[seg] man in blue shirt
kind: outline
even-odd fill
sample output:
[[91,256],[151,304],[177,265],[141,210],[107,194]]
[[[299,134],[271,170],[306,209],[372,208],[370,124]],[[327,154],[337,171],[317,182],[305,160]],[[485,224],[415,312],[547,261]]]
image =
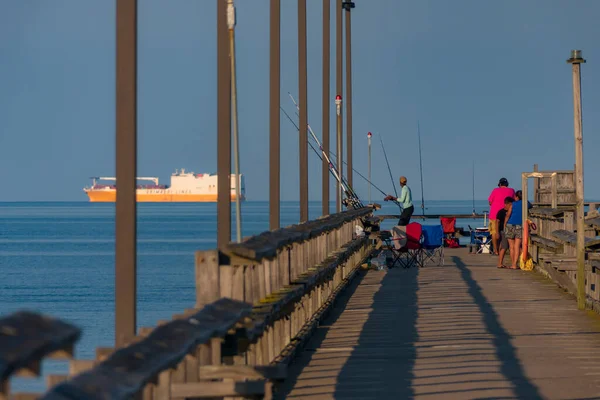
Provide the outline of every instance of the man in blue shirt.
[[[400,226],[406,226],[410,221],[410,219],[414,211],[414,207],[412,201],[412,196],[410,188],[407,185],[407,178],[404,176],[400,176],[400,182],[401,190],[400,197],[396,198],[396,201],[400,204],[402,208],[402,212],[398,224]],[[384,202],[385,201],[393,200],[395,196],[389,195],[384,198]]]

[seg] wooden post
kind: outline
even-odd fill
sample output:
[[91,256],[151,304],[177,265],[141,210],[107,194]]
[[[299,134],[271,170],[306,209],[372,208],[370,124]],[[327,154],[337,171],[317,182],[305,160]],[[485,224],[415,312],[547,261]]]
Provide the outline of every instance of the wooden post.
[[[323,149],[326,154],[330,154],[329,150],[330,146],[330,111],[329,107],[331,103],[330,100],[330,12],[331,4],[330,0],[323,0],[323,52],[322,56],[323,60],[323,83],[322,106],[322,135]],[[329,202],[329,164],[323,156],[322,171],[322,215],[329,215],[330,211]]]
[[[534,183],[533,202],[535,203],[539,203],[540,201],[540,196],[539,192],[540,186],[540,179],[538,178],[534,178]],[[539,171],[538,164],[534,164],[533,168],[533,172],[537,172]]]
[[299,164],[300,195],[299,197],[300,203],[300,222],[304,222],[308,221],[308,143],[307,128],[308,124],[307,107],[307,17],[306,0],[298,0],[298,60],[299,82]]
[[355,6],[354,2],[348,0],[344,0],[342,6],[346,12],[345,15],[345,29],[346,71],[345,80],[346,78],[346,99],[345,103],[346,107],[346,148],[347,170],[346,178],[349,186],[353,186],[352,149],[352,79],[351,56],[351,11]]
[[557,184],[558,186],[557,179],[557,174],[558,173],[554,172],[551,177],[551,189],[552,193],[551,194],[551,207],[555,209],[558,207],[558,197]]
[[522,224],[524,230],[526,222],[527,221],[528,213],[528,176],[526,173],[522,173],[522,192],[523,196],[522,201]]
[[217,22],[217,175],[217,245],[221,249],[231,241],[231,121],[231,93],[230,66],[227,18],[227,4],[225,0],[217,0]]
[[585,238],[584,215],[584,197],[583,174],[583,149],[582,126],[581,101],[581,76],[580,71],[581,63],[585,63],[580,50],[571,50],[571,58],[566,61],[572,65],[573,98],[574,102],[574,128],[575,150],[575,176],[576,196],[577,212],[576,210],[577,250],[577,292],[578,308],[581,310],[585,309],[585,251],[584,242]]
[[280,228],[280,2],[281,0],[271,0],[270,5],[270,83],[269,92],[270,90],[270,129],[269,156],[269,213],[270,229],[273,230]]
[[[343,147],[342,132],[343,130],[341,112],[341,105],[338,105],[337,98],[341,101],[342,97],[342,32],[342,0],[336,0],[335,13],[336,11],[336,117],[337,161],[337,168],[340,180],[342,179],[343,173]],[[342,201],[343,199],[342,190],[339,180],[336,184],[336,212],[339,213],[342,209]]]
[[136,238],[136,175],[137,151],[137,0],[125,0],[117,2],[116,15],[116,176],[118,188],[115,210],[115,347],[125,346],[136,334]]

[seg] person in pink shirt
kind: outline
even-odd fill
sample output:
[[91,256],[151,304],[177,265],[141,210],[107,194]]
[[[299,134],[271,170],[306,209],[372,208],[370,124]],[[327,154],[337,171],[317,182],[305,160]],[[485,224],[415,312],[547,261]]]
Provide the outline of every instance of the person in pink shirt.
[[493,254],[498,255],[499,230],[497,224],[497,213],[503,208],[506,197],[510,197],[514,198],[515,192],[513,188],[508,188],[509,184],[507,179],[503,177],[499,180],[498,187],[492,190],[488,198],[490,207],[489,222],[489,231],[492,237],[493,249]]

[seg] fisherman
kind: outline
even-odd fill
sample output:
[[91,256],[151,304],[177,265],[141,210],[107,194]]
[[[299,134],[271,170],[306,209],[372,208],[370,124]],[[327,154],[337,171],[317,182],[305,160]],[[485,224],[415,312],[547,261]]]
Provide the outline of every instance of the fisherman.
[[414,211],[414,207],[412,202],[412,198],[411,189],[407,185],[407,179],[405,176],[401,176],[400,179],[401,192],[400,197],[396,198],[391,195],[387,195],[384,199],[384,201],[394,200],[397,201],[402,208],[402,210],[398,224],[400,226],[406,226],[410,221],[410,219]]

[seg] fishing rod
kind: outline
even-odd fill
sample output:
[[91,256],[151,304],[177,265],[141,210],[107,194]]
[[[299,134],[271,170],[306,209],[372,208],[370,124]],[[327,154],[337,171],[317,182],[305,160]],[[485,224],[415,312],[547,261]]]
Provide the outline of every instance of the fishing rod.
[[[342,183],[343,181],[340,177],[339,171],[335,168],[331,162],[330,158],[324,150],[320,142],[312,129],[309,124],[307,124],[308,130],[315,141],[319,147],[322,153],[326,158],[327,161],[330,165],[330,169],[334,169],[336,173],[338,182]],[[361,200],[353,189],[349,184],[346,184],[346,189],[344,190],[349,200],[355,208],[360,207],[360,208],[364,207]],[[292,95],[288,92],[289,96],[296,107],[297,111],[299,111],[299,106]]]
[[389,174],[393,185],[394,191],[396,196],[395,197],[396,201],[393,201],[399,206],[397,207],[401,208],[400,204],[397,200],[398,196],[396,188],[391,171],[384,144],[383,143],[382,136],[383,135],[379,134],[380,142],[381,143],[385,158]]
[[[320,148],[321,152],[325,158],[328,164],[330,171],[334,177],[340,184],[346,195],[350,198],[348,187],[349,186],[345,179],[341,178],[340,177],[339,173],[332,162],[323,149],[319,141],[317,139],[316,141]],[[299,127],[298,126],[284,109],[280,107],[281,111],[285,114],[289,121],[293,124],[295,128],[299,131]],[[312,145],[309,140],[308,143],[322,161],[323,159],[317,151]]]
[[[351,169],[368,183],[382,194],[387,197],[387,194],[366,177],[354,168]],[[298,126],[284,109],[280,107],[282,111],[295,128],[299,131],[299,127]],[[322,162],[323,158],[319,152],[318,152],[310,141],[307,142],[313,151]],[[337,155],[335,153],[330,151],[329,154],[336,159]],[[347,163],[342,160],[343,164],[347,165]],[[329,163],[330,165],[334,165],[333,163]],[[347,182],[343,179],[345,184]],[[333,175],[333,171],[332,172]]]
[[424,215],[425,208],[424,195],[424,191],[423,187],[424,187],[423,179],[422,158],[421,145],[420,124],[418,120],[418,137],[419,155],[420,169],[421,199],[421,203],[422,215]]
[[472,163],[472,207],[473,205],[472,214],[475,215],[476,215],[475,206],[475,175],[474,160]]

